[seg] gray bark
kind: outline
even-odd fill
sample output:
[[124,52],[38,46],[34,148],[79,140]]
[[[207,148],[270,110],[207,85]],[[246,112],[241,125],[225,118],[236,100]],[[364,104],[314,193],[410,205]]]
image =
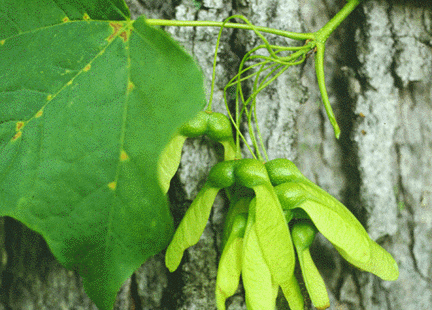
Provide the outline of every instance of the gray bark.
[[[400,268],[400,278],[394,282],[382,281],[375,276],[355,269],[348,265],[324,238],[318,238],[312,255],[325,280],[331,299],[331,309],[432,309],[432,144],[432,5],[427,1],[368,0],[359,7],[330,38],[326,47],[326,79],[330,98],[342,131],[341,139],[336,141],[322,105],[314,73],[313,59],[308,59],[305,66],[290,69],[258,97],[259,121],[270,159],[281,157],[293,160],[305,175],[344,203],[362,222],[371,236],[394,256]],[[42,238],[10,218],[0,219],[0,309],[97,309],[84,293],[79,275],[62,268],[51,255]],[[163,253],[149,259],[123,286],[118,296],[115,309],[215,309],[214,291],[220,248],[220,236],[226,211],[226,198],[221,194],[217,199],[209,222],[199,243],[188,250],[178,270],[171,275],[164,266]],[[149,18],[165,18],[185,20],[222,20],[233,14],[244,14],[253,24],[295,31],[316,31],[339,10],[346,1],[330,0],[259,0],[150,1],[128,0],[134,17],[144,14]],[[207,138],[186,141],[180,168],[169,192],[173,213],[178,222],[201,187],[211,167],[217,162],[216,145]],[[242,55],[259,42],[250,32],[226,30],[222,38],[218,60],[214,111],[224,111],[222,91],[224,86],[235,73]],[[210,83],[214,48],[219,28],[180,28],[168,27],[167,31],[191,53],[202,68],[208,87]],[[229,310],[246,309],[241,286],[236,295],[228,300]],[[293,43],[284,39],[268,36],[271,43],[283,45]],[[278,308],[285,309],[282,301]]]

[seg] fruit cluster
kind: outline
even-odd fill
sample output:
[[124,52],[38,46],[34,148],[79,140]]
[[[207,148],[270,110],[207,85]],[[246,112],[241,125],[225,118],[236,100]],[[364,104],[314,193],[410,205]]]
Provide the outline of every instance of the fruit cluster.
[[[311,257],[309,249],[318,231],[332,243],[338,252],[351,264],[361,269],[372,273],[385,280],[396,280],[398,276],[398,267],[392,256],[370,238],[365,229],[350,211],[336,199],[305,177],[289,159],[276,159],[264,163],[256,159],[241,159],[227,160],[234,153],[230,122],[224,114],[201,112],[198,117],[182,127],[176,137],[181,136],[183,142],[186,137],[194,137],[205,134],[216,141],[224,143],[226,159],[213,167],[203,187],[199,192],[183,218],[166,252],[165,262],[170,271],[176,270],[180,264],[184,251],[198,242],[207,222],[216,196],[220,190],[225,189],[230,200],[230,206],[225,223],[223,239],[223,249],[217,274],[216,297],[218,309],[225,309],[225,300],[236,292],[241,275],[245,290],[248,309],[274,309],[279,286],[282,290],[291,309],[304,309],[304,301],[294,273],[296,252],[300,265],[304,282],[312,302],[317,309],[329,308],[329,299],[324,282]],[[165,179],[165,188],[169,187],[169,180],[176,171],[179,162],[180,154],[174,164],[169,164],[171,177]],[[169,163],[168,159],[162,157],[159,163]],[[176,145],[181,154],[182,143]]]

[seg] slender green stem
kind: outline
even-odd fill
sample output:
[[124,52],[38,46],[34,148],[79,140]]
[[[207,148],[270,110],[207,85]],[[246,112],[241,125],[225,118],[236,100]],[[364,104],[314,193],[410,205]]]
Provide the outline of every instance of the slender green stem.
[[[254,96],[252,107],[254,117],[256,126],[256,130],[258,135],[258,139],[265,158],[265,162],[269,160],[266,150],[258,121],[257,111],[256,106],[256,96]],[[264,63],[261,68],[260,72],[262,72],[272,68],[276,66],[276,68],[275,68],[268,73],[261,82],[260,86],[276,71],[280,68],[282,67],[282,65],[278,65],[274,63],[266,67],[264,70]],[[258,82],[258,75],[254,84],[254,91],[256,91]]]
[[[252,102],[249,112],[246,108],[246,112],[248,119],[248,123],[249,131],[257,156],[260,161],[264,161],[264,159],[261,154],[259,147],[259,145],[254,132],[252,124],[252,117],[254,117],[255,122],[255,126],[257,129],[258,137],[259,135],[258,140],[262,141],[261,137],[259,133],[259,127],[258,120],[255,107],[256,107],[256,96],[254,96]],[[258,84],[261,73],[267,69],[264,68],[265,64],[262,64],[260,69],[258,70],[258,74],[256,75],[255,80],[253,86],[253,94],[255,94]],[[264,147],[263,150],[266,155],[265,149]],[[273,66],[275,64],[273,64],[269,66]]]
[[315,40],[320,43],[324,43],[334,30],[339,26],[341,22],[345,20],[348,15],[364,0],[348,0],[347,4],[328,22],[321,29],[315,33]]
[[[249,132],[256,154],[261,161],[262,157],[259,147],[260,145],[267,160],[268,158],[258,124],[256,112],[256,100],[257,94],[271,83],[291,66],[302,63],[306,58],[307,53],[316,48],[315,62],[317,79],[322,98],[327,114],[335,132],[336,137],[339,138],[340,130],[332,110],[325,85],[324,70],[324,60],[325,42],[331,34],[340,24],[363,0],[348,0],[347,4],[326,24],[318,31],[314,33],[299,33],[280,30],[271,28],[254,26],[244,16],[238,15],[231,16],[223,22],[207,21],[187,21],[152,19],[146,20],[149,25],[158,26],[220,27],[213,63],[212,82],[208,110],[211,110],[216,72],[217,53],[223,28],[231,28],[251,30],[262,40],[263,44],[249,51],[242,59],[237,75],[231,79],[224,89],[224,99],[228,115],[233,123],[236,130],[236,158],[241,158],[239,139],[242,139],[255,159],[256,157],[239,128],[242,114],[245,113],[247,117]],[[286,47],[270,45],[261,32],[285,37],[296,40],[310,40],[303,47]],[[236,83],[235,121],[228,108],[227,89]],[[255,76],[252,94],[245,100],[242,87],[242,82]],[[271,56],[250,55],[261,48],[265,48]],[[246,60],[260,60],[260,64],[255,64],[243,70]],[[257,66],[261,66],[258,72],[242,77],[245,72]],[[252,124],[252,118],[255,119],[259,143],[256,138]],[[246,23],[232,23],[227,21],[237,17]],[[277,54],[283,51],[293,51],[287,56],[280,57]],[[272,70],[259,82],[261,73],[269,69]],[[243,105],[240,111],[240,100]]]
[[325,84],[324,69],[324,57],[325,47],[324,43],[317,43],[317,52],[315,56],[315,60],[316,74],[321,95],[328,117],[334,129],[335,135],[338,140],[340,133],[340,129],[335,118],[328,96]]
[[340,133],[340,129],[335,118],[332,108],[330,104],[325,84],[324,67],[324,61],[325,43],[328,38],[331,34],[341,23],[363,0],[348,0],[347,4],[323,27],[315,33],[315,38],[317,50],[315,57],[316,74],[321,95],[328,117],[334,129],[335,135],[338,140]]
[[238,102],[238,98],[236,95],[236,117],[235,121],[231,114],[228,105],[228,101],[226,97],[226,88],[225,87],[224,92],[224,100],[226,108],[228,115],[236,130],[236,153],[235,158],[240,160],[241,156],[240,145],[240,138],[242,139],[254,158],[256,158],[256,157],[240,130],[239,126],[236,124],[239,124],[239,119]]
[[[207,110],[207,111],[211,112],[212,110],[212,103],[214,91],[215,81],[216,73],[217,55],[221,37],[224,26],[223,25],[220,29],[217,39],[214,56],[212,73],[211,88],[209,99],[209,104]],[[224,25],[226,22],[223,23],[223,24]]]
[[[240,74],[240,73],[230,80],[226,86],[227,87],[229,87],[235,85],[239,82],[241,82],[247,80],[252,77],[258,74],[258,71],[257,71],[247,76],[240,79],[239,79],[238,78]],[[271,61],[266,61],[268,60],[261,62],[250,66],[245,69],[243,69],[241,73],[243,73],[255,67],[265,65],[269,63]],[[277,66],[278,65],[277,63],[274,63],[270,65],[264,70],[267,70],[273,66]],[[284,65],[280,65],[280,63],[279,66],[283,66]],[[235,81],[237,78],[238,80],[236,81]]]
[[283,68],[274,76],[268,81],[263,84],[258,88],[257,93],[261,92],[263,89],[269,85],[275,80],[285,71],[292,65],[296,65],[301,63],[303,60],[296,63],[295,63],[287,65]]
[[253,30],[256,35],[263,41],[266,48],[270,54],[272,56],[275,58],[277,57],[271,46],[264,36],[257,30],[257,27],[250,23],[248,19],[245,17],[241,15],[233,15],[232,18],[236,17],[244,21],[248,26],[252,27],[251,30]]
[[[266,27],[254,27],[250,25],[238,23],[226,23],[224,27],[227,28],[233,28],[251,30],[255,29],[260,32],[269,33],[289,38],[296,40],[303,40],[314,39],[314,33],[299,33],[280,30],[275,29]],[[223,22],[209,21],[182,21],[174,20],[152,19],[146,19],[147,24],[155,26],[175,26],[206,27],[222,27]]]

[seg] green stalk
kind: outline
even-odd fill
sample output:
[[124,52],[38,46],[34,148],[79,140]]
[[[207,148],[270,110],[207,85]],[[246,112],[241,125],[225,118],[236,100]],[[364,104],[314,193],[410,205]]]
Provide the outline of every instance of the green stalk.
[[327,39],[331,34],[346,18],[363,0],[348,0],[347,4],[328,22],[326,23],[324,27],[323,27],[315,33],[315,37],[314,38],[317,42],[321,43],[325,43]]
[[336,138],[339,139],[340,133],[340,129],[338,125],[331,107],[326,88],[325,84],[324,69],[324,61],[325,43],[328,38],[331,34],[363,0],[348,0],[347,4],[323,27],[319,31],[315,32],[315,38],[317,51],[315,57],[315,62],[316,74],[318,83],[322,98],[329,120],[333,127]]
[[[293,32],[274,29],[273,28],[253,26],[245,24],[235,23],[226,23],[224,26],[226,28],[231,28],[251,30],[255,30],[266,33],[269,33],[289,38],[296,40],[301,40],[314,39],[314,33],[299,33]],[[174,20],[152,19],[147,19],[146,23],[153,26],[181,26],[200,27],[222,27],[224,22],[208,21],[182,21]]]
[[340,135],[340,129],[338,125],[334,114],[329,100],[328,95],[325,84],[324,67],[324,57],[325,47],[324,43],[317,43],[317,51],[315,57],[315,63],[316,73],[319,89],[321,93],[322,100],[329,120],[333,127],[336,138],[339,139]]

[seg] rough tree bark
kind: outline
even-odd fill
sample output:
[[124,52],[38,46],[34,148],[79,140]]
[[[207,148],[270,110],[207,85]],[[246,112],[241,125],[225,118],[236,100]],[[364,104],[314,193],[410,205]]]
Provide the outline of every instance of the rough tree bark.
[[[331,101],[342,130],[341,138],[337,142],[322,107],[311,58],[303,67],[290,69],[259,96],[260,124],[270,159],[281,157],[293,160],[304,174],[343,202],[363,223],[372,237],[394,255],[400,269],[400,278],[394,282],[385,282],[372,275],[354,269],[347,264],[324,238],[318,238],[313,254],[331,295],[331,309],[432,309],[432,147],[432,6],[430,1],[388,0],[366,0],[328,40],[326,55],[326,78]],[[76,273],[64,269],[53,258],[41,237],[9,218],[0,219],[0,309],[97,309],[84,293],[81,280]],[[165,269],[162,253],[150,259],[122,286],[114,309],[215,309],[214,292],[217,264],[220,254],[220,235],[225,214],[226,199],[221,195],[217,200],[207,227],[199,243],[188,251],[178,271],[171,274]],[[346,2],[341,0],[152,0],[128,0],[134,17],[144,14],[149,18],[162,18],[186,20],[222,20],[233,14],[244,14],[253,24],[295,31],[316,31]],[[178,222],[202,185],[209,170],[217,161],[215,144],[204,138],[187,141],[179,171],[174,179],[169,193],[173,214]],[[234,74],[243,54],[258,43],[257,38],[247,31],[225,30],[220,47],[214,103],[216,111],[223,111],[222,88]],[[208,86],[210,82],[214,47],[218,28],[165,28],[168,32],[192,54],[202,68]],[[241,288],[228,302],[230,310],[246,309]],[[285,39],[269,36],[271,43],[286,44]],[[277,308],[288,309],[282,301]]]

